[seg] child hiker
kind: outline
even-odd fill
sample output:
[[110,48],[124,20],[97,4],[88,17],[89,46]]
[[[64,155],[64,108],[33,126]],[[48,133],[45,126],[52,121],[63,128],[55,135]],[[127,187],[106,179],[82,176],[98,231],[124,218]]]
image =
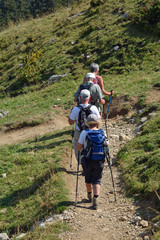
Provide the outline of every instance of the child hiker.
[[[108,141],[105,135],[105,132],[101,129],[99,129],[100,125],[100,119],[94,114],[90,114],[87,118],[86,124],[88,125],[89,129],[90,130],[83,130],[80,135],[77,145],[77,150],[80,151],[82,150],[81,155],[82,156],[81,161],[82,166],[84,173],[87,192],[87,194],[89,202],[93,201],[93,205],[92,206],[94,210],[98,209],[98,199],[100,192],[100,188],[105,158],[105,153],[104,149],[108,147]],[[92,197],[92,190],[93,192],[93,200]]]

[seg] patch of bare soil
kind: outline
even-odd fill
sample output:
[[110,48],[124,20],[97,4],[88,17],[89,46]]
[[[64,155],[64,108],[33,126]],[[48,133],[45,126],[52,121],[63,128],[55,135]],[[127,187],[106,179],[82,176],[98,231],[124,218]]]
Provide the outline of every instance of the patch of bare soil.
[[155,103],[159,101],[160,101],[160,90],[158,90],[150,89],[152,90],[148,91],[146,99],[146,103],[148,104]]
[[54,130],[62,129],[63,127],[68,126],[68,122],[67,117],[64,117],[60,115],[57,116],[59,117],[54,117],[54,119],[53,120],[46,123],[42,124],[32,127],[27,127],[16,130],[11,131],[4,133],[5,132],[0,132],[0,145],[7,144],[17,143],[21,141],[40,136],[50,132]]
[[[125,97],[120,97],[112,98],[112,103],[110,108],[109,115],[111,118],[119,116],[123,116],[129,113],[137,103],[138,101],[138,97],[133,97],[132,99],[127,96],[123,96]],[[104,110],[103,108],[105,118],[107,115],[108,107],[108,103],[107,101],[105,105],[104,106]]]
[[[135,217],[139,215],[139,209],[138,202],[130,199],[130,200],[126,198],[123,189],[123,182],[121,174],[116,165],[112,166],[113,175],[115,184],[116,192],[117,202],[115,202],[110,171],[107,163],[106,162],[103,174],[101,188],[101,192],[99,198],[99,206],[98,210],[92,210],[92,204],[87,201],[87,196],[84,179],[84,176],[81,175],[81,171],[79,172],[78,181],[78,201],[77,206],[73,205],[69,207],[69,212],[72,213],[72,218],[68,221],[71,226],[72,230],[64,233],[60,235],[60,238],[66,240],[78,240],[76,239],[85,240],[83,239],[92,240],[138,240],[143,239],[144,236],[147,235],[147,229],[135,223]],[[119,121],[112,122],[112,123],[108,125],[108,131],[110,138],[110,152],[112,159],[117,152],[125,142],[121,142],[117,140],[117,139],[120,134],[124,134],[132,139],[133,135],[133,125],[126,124]],[[74,156],[72,166],[73,164],[73,170],[70,169],[70,158],[66,159],[64,164],[67,170],[66,172],[67,185],[70,190],[70,201],[75,203],[76,187],[77,176],[76,174],[77,166],[77,162]],[[79,170],[82,170],[81,165]],[[73,151],[73,157],[74,155],[74,149]]]

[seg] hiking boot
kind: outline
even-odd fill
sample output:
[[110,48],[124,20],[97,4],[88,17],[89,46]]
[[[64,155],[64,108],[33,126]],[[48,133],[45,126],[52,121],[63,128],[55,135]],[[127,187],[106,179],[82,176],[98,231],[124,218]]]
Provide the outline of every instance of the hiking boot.
[[87,196],[90,203],[92,202],[92,193],[87,193]]
[[97,210],[98,208],[97,198],[93,197],[93,206],[92,204],[93,209]]

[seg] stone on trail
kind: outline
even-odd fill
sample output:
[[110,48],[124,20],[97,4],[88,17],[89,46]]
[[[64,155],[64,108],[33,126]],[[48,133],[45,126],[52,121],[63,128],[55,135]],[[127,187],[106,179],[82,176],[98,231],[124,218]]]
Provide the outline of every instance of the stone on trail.
[[148,222],[144,220],[141,220],[139,224],[143,227],[146,228],[144,227],[148,227]]
[[136,223],[140,221],[141,221],[141,217],[140,216],[136,216],[134,219],[134,223],[135,221]]

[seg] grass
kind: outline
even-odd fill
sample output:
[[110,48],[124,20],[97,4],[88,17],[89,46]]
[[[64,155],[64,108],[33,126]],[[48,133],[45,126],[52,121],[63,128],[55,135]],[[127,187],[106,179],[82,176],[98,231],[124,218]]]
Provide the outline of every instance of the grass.
[[[14,145],[5,145],[0,147],[0,174],[6,173],[7,177],[0,180],[1,197],[0,202],[0,210],[5,210],[5,214],[0,213],[0,231],[3,232],[7,230],[8,234],[13,234],[30,230],[34,223],[47,217],[55,213],[60,213],[70,204],[68,200],[68,192],[62,176],[65,169],[62,165],[61,159],[68,155],[68,147],[70,147],[70,130],[67,128],[61,131],[53,132],[38,139],[38,141],[33,139]],[[65,225],[61,224],[61,229],[66,228]],[[37,233],[33,233],[33,235],[37,235]],[[50,237],[45,239],[51,239]]]
[[126,145],[118,154],[119,162],[124,174],[124,178],[129,188],[133,192],[141,192],[146,194],[150,194],[155,191],[153,190],[160,191],[160,160],[159,162],[160,156],[160,139],[159,135],[160,131],[160,113],[158,113],[157,116],[148,121],[144,124],[141,136],[135,138]]
[[[65,73],[69,74],[65,79],[64,83],[69,92],[73,90],[73,86],[77,87],[82,80],[84,75],[89,69],[89,64],[95,61],[100,64],[101,73],[106,80],[105,84],[107,89],[115,88],[118,94],[130,93],[132,96],[135,92],[134,85],[138,91],[136,94],[140,94],[148,89],[152,86],[151,81],[152,77],[151,70],[153,74],[159,69],[159,54],[157,46],[158,38],[144,33],[139,29],[135,28],[129,20],[123,21],[121,16],[125,10],[132,12],[137,1],[133,1],[121,3],[116,1],[116,7],[113,1],[108,1],[96,8],[91,8],[87,1],[83,1],[80,5],[63,9],[58,12],[42,18],[26,22],[6,30],[0,33],[1,51],[1,68],[0,72],[1,78],[1,96],[5,95],[14,96],[21,93],[26,93],[37,90],[46,86],[48,78],[52,75]],[[84,14],[70,19],[67,18],[78,12],[84,12]],[[118,51],[114,51],[113,47],[119,45]],[[58,85],[58,89],[62,86],[62,82]],[[115,80],[121,78],[121,82]],[[73,40],[74,44],[70,44]],[[76,84],[72,85],[73,81]],[[135,82],[133,85],[133,78]]]
[[[153,221],[157,223],[159,216],[158,212],[160,209],[160,198],[157,196],[160,192],[160,112],[157,112],[157,115],[146,122],[143,126],[143,128],[140,136],[135,138],[129,142],[126,146],[122,148],[118,154],[118,162],[121,169],[123,173],[123,177],[126,184],[127,190],[127,194],[138,194],[144,198],[150,196],[154,199],[156,211],[156,214],[158,218],[154,218]],[[152,239],[158,239],[159,235],[158,231]]]

